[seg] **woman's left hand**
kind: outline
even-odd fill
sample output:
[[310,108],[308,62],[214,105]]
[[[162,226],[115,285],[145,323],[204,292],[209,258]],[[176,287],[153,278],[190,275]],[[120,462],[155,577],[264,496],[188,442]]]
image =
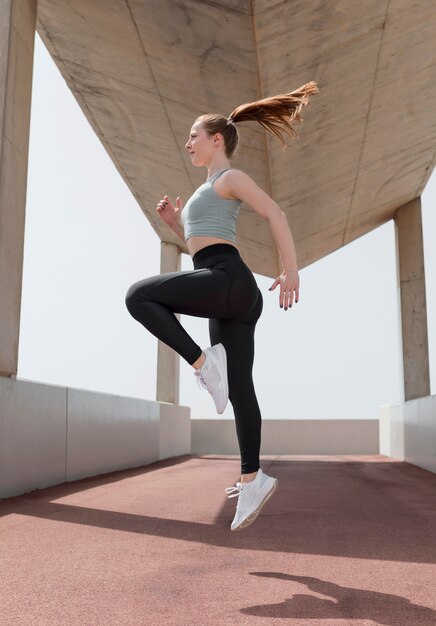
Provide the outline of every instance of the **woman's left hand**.
[[280,285],[279,305],[286,310],[293,305],[294,293],[295,291],[295,302],[299,302],[299,279],[298,270],[292,270],[290,271],[284,271],[278,276],[269,290],[274,290],[279,283]]

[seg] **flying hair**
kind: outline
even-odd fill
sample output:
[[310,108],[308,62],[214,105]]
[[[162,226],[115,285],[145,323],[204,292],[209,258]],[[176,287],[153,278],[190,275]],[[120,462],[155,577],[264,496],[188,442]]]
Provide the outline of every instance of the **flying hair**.
[[283,135],[287,133],[292,139],[297,137],[297,133],[291,124],[303,121],[302,107],[308,105],[310,96],[320,93],[316,82],[311,81],[288,93],[280,94],[255,101],[242,104],[233,110],[228,117],[217,113],[212,113],[201,115],[197,119],[209,134],[222,133],[224,140],[226,156],[231,158],[238,144],[238,132],[236,126],[237,122],[250,121],[256,121],[266,130],[278,138],[285,151],[287,147]]
[[292,126],[292,122],[300,122],[304,120],[301,114],[302,107],[309,103],[309,97],[319,92],[319,90],[316,82],[312,81],[307,83],[295,90],[288,93],[276,95],[253,102],[240,105],[230,114],[229,119],[234,122],[249,121],[256,121],[268,131],[274,134],[281,142],[284,150],[287,148],[282,133],[284,132],[292,138],[296,138],[297,134],[295,130]]

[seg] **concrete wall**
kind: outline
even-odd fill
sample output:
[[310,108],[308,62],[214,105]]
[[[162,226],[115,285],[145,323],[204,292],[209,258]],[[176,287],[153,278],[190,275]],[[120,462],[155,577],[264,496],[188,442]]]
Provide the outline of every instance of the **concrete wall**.
[[39,383],[22,379],[0,378],[0,498],[21,494],[32,490],[130,467],[137,467],[162,459],[190,453],[191,443],[190,408],[145,400]]
[[427,397],[413,399],[405,403],[404,418],[404,438],[405,460],[408,462],[429,470],[436,473],[436,396],[425,396]]
[[[53,485],[127,468],[141,466],[163,459],[186,454],[239,454],[235,423],[231,419],[191,420],[189,407],[40,383],[28,380],[0,377],[0,499]],[[264,420],[262,426],[261,454],[381,454],[409,462],[436,473],[436,395],[380,407],[380,419],[350,420]]]
[[379,420],[380,430],[380,454],[392,457],[404,461],[404,401],[389,405],[382,405],[380,408]]
[[426,298],[424,253],[422,229],[422,222],[421,199],[418,197],[399,208],[394,215],[398,290],[400,308],[399,312],[400,316],[404,397],[399,399],[407,401],[413,399],[424,398],[430,395],[430,380]]
[[27,179],[34,41],[37,7],[37,0],[0,0],[0,321],[0,375],[16,374],[18,361],[21,306]]
[[[224,419],[190,420],[190,408],[171,404],[40,383],[24,379],[0,378],[0,499],[49,486],[130,467],[138,467],[163,459],[186,454],[239,454],[234,420]],[[261,454],[377,454],[379,450],[379,420],[263,420]]]
[[[261,444],[261,454],[379,454],[379,424],[377,419],[349,420],[300,420],[296,419],[288,420],[279,420],[270,419],[262,421]],[[225,419],[203,420],[195,418],[192,422],[192,454],[239,454],[234,420]]]
[[380,416],[380,453],[418,466],[436,473],[436,396],[428,396],[381,407]]

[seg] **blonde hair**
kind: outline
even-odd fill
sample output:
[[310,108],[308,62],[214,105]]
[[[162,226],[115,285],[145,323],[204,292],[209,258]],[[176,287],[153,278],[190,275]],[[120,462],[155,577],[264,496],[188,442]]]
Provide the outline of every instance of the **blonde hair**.
[[201,115],[196,119],[210,135],[221,133],[224,139],[226,158],[231,158],[238,144],[238,135],[236,127],[236,122],[249,121],[256,121],[278,138],[282,145],[284,152],[287,148],[283,136],[284,132],[292,138],[297,138],[297,133],[290,123],[304,121],[301,113],[302,107],[309,103],[309,97],[319,92],[316,82],[310,81],[292,92],[281,94],[240,105],[232,111],[228,118],[220,114],[213,113]]

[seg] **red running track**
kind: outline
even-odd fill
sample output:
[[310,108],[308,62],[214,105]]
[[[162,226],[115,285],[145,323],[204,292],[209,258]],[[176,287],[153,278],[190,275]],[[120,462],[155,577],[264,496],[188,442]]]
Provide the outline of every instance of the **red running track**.
[[279,487],[253,524],[240,532],[229,531],[238,498],[227,499],[224,489],[239,480],[239,458],[235,456],[186,456],[68,483],[0,501],[0,625],[45,626],[122,626],[195,626],[295,625],[302,626],[427,626],[436,624],[436,475],[411,464],[380,456],[261,456],[261,469],[279,478]]

